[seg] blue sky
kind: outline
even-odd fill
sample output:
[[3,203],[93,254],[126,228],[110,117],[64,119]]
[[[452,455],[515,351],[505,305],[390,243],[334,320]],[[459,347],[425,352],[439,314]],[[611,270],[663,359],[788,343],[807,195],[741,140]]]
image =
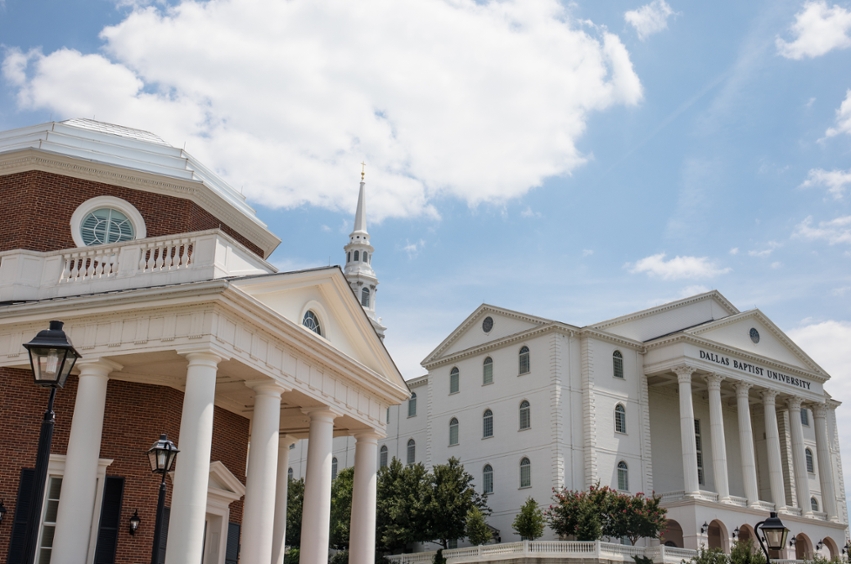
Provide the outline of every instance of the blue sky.
[[[208,3],[131,0],[0,0],[0,129],[74,117],[89,117],[153,131],[199,158],[244,191],[260,215],[283,240],[272,261],[284,269],[340,263],[351,226],[361,160],[367,163],[368,207],[380,289],[376,306],[388,330],[386,343],[407,378],[423,374],[418,362],[482,301],[581,326],[709,289],[718,289],[742,310],[759,307],[835,376],[828,388],[840,401],[851,393],[851,193],[851,2],[640,0],[560,3],[555,0],[362,2],[339,5],[329,1],[216,0]],[[842,407],[841,420],[851,424],[851,410]]]

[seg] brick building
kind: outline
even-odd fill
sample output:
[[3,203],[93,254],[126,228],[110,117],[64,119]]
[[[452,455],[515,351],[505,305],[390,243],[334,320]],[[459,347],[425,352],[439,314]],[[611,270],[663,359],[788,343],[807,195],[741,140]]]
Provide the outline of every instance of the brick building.
[[[9,513],[0,525],[0,554],[10,564],[21,562],[40,421],[49,391],[34,385],[24,344],[58,318],[82,356],[56,401],[56,426],[36,554],[38,564],[145,562],[151,559],[158,485],[144,453],[163,432],[181,449],[168,483],[168,537],[160,560],[169,564],[196,562],[205,564],[281,562],[284,543],[289,445],[310,436],[308,479],[303,520],[302,561],[311,564],[326,562],[333,436],[354,436],[358,471],[353,507],[352,562],[373,564],[377,439],[385,435],[385,411],[408,397],[408,389],[381,342],[373,297],[377,283],[368,261],[356,280],[337,267],[281,273],[265,260],[280,241],[259,219],[240,194],[192,157],[147,132],[86,120],[67,120],[0,133],[0,287],[0,424],[4,429],[9,451],[0,463],[0,495]],[[129,534],[129,520],[135,512],[142,520],[136,534]],[[367,239],[351,242],[373,252]]]

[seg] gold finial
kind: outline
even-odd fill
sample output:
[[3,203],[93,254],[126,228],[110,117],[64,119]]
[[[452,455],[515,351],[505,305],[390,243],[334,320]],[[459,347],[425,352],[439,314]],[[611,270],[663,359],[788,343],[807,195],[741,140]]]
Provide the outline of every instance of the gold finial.
[[362,166],[361,179],[362,183],[364,181],[365,173],[365,162],[362,162],[361,164]]

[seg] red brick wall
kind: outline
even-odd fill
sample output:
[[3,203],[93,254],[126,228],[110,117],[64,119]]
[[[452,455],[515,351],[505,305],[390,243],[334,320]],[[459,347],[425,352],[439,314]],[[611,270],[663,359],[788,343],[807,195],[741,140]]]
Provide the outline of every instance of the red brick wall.
[[[179,446],[179,432],[183,393],[168,387],[109,380],[100,457],[115,459],[107,469],[107,475],[125,477],[125,483],[120,522],[127,526],[119,533],[116,562],[149,562],[152,547],[159,478],[151,473],[146,452],[163,431]],[[8,513],[0,529],[0,561],[5,561],[14,513],[21,467],[34,467],[41,420],[50,391],[33,385],[30,371],[0,368],[0,430],[6,438],[6,452],[0,460],[0,499],[4,500]],[[211,461],[220,460],[243,484],[250,422],[245,418],[215,407]],[[71,375],[65,388],[58,390],[55,404],[56,424],[52,448],[52,453],[65,454],[67,447],[77,387],[77,378]],[[142,521],[138,533],[132,537],[127,531],[130,517],[137,508]],[[243,501],[239,500],[230,505],[230,522],[241,522]],[[169,480],[166,504],[170,506],[173,483]],[[174,468],[181,463],[179,454]]]
[[190,200],[38,171],[0,176],[0,198],[4,204],[0,208],[0,250],[24,249],[44,252],[75,247],[70,231],[70,219],[76,208],[85,201],[98,196],[114,196],[125,200],[135,206],[144,218],[148,237],[155,237],[211,229],[219,227],[257,255],[264,256],[261,249],[230,227]]

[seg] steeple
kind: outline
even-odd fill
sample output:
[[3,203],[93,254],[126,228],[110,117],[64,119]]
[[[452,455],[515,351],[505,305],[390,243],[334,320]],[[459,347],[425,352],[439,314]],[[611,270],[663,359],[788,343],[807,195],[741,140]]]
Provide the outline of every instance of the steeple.
[[371,265],[374,253],[367,230],[365,190],[365,173],[362,168],[358,200],[353,230],[349,237],[349,242],[344,248],[346,259],[344,273],[355,295],[370,319],[379,336],[383,337],[386,328],[381,324],[381,319],[376,317],[375,310],[376,293],[379,282]]

